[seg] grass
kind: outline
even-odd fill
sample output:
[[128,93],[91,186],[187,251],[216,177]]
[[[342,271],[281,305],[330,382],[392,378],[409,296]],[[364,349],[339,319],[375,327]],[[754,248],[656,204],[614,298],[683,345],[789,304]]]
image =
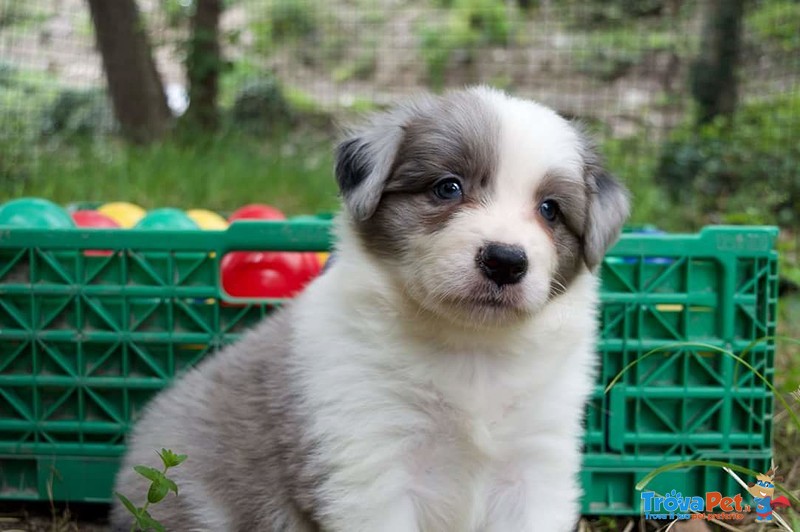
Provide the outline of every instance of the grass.
[[[784,485],[794,489],[794,495],[800,495],[800,434],[800,427],[790,422],[788,412],[778,410],[774,420],[774,447],[775,460],[785,478]],[[780,393],[785,394],[797,393],[800,389],[800,344],[779,341],[776,358],[775,383]],[[800,338],[800,295],[796,294],[781,299],[779,303],[778,335],[790,338]],[[800,529],[800,507],[793,506],[793,512],[784,512],[795,531]],[[800,397],[794,396],[795,412],[800,404]]]
[[267,141],[236,135],[224,135],[196,143],[167,142],[149,147],[130,147],[108,141],[89,142],[68,147],[42,148],[31,176],[27,179],[14,181],[0,189],[0,202],[23,196],[43,197],[62,204],[76,201],[97,201],[124,200],[137,203],[146,208],[170,206],[180,208],[205,208],[219,210],[229,210],[250,202],[262,202],[274,205],[292,214],[331,210],[337,206],[336,190],[333,178],[330,140],[316,137],[313,133],[298,133]]
[[[338,204],[333,176],[332,142],[329,134],[302,130],[267,139],[235,134],[222,135],[196,142],[169,141],[148,147],[135,147],[108,140],[40,146],[28,178],[12,181],[9,186],[0,187],[0,203],[21,196],[43,197],[62,204],[78,201],[101,201],[122,199],[135,202],[147,208],[170,206],[181,208],[199,207],[226,211],[253,200],[271,203],[291,213],[311,213],[335,208]],[[632,223],[655,223],[669,230],[687,229],[685,220],[665,201],[660,190],[652,184],[652,169],[655,163],[653,157],[630,156],[632,139],[624,141],[609,140],[602,148],[613,171],[622,176],[636,199]],[[305,109],[303,92],[286,91],[293,107]]]
[[[800,388],[800,345],[788,342],[778,342],[778,354],[776,358],[776,386],[780,392],[787,394],[796,391]],[[800,338],[800,294],[783,297],[779,302],[778,335],[787,338]],[[800,452],[796,458],[800,461]],[[800,449],[800,441],[798,441],[798,449]]]

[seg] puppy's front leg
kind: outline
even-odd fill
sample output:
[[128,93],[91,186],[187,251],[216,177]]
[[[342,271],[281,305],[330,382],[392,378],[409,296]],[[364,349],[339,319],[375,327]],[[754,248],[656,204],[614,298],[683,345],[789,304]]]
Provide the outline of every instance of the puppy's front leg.
[[406,531],[413,532],[417,532],[420,530],[417,513],[411,499],[407,496],[395,502],[387,509],[386,515],[377,515],[375,526],[368,526],[363,530],[378,530],[388,532],[402,532]]
[[579,503],[580,491],[576,480],[567,475],[556,475],[536,474],[529,472],[522,479],[497,484],[493,490],[488,504],[486,523],[480,532],[505,532],[509,531],[530,532],[546,531],[551,532],[568,532],[573,530],[579,516]]
[[332,520],[329,525],[324,525],[322,529],[338,532],[420,532],[416,511],[413,503],[409,496],[403,496],[396,500],[388,502],[385,506],[368,506],[369,503],[365,500],[364,505],[348,515],[343,513]]

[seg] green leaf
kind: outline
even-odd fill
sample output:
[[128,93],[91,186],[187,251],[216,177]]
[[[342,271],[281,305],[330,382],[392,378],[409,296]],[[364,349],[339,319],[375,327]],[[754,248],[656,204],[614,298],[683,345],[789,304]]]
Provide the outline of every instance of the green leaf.
[[163,465],[167,468],[171,467],[172,462],[174,454],[171,450],[166,449],[162,448],[161,452],[157,452],[162,461]]
[[178,487],[176,483],[172,480],[166,477],[164,477],[163,482],[168,486],[169,490],[172,490],[177,496],[178,494]]
[[162,478],[158,480],[153,482],[148,490],[147,499],[150,504],[155,504],[161,501],[168,494],[170,487]]
[[160,480],[165,476],[162,472],[153,468],[141,465],[137,465],[139,466],[134,466],[134,470],[142,476],[146,478],[151,481],[155,482]]
[[187,459],[187,455],[177,455],[172,451],[168,449],[162,449],[161,453],[158,453],[161,458],[164,465],[168,468],[177,466]]
[[118,492],[114,492],[117,497],[131,514],[138,517],[139,513],[139,509],[126,497]]
[[144,510],[138,522],[141,529],[146,531],[151,529],[157,532],[166,532],[165,527],[161,523],[156,520],[145,510]]
[[635,489],[641,491],[657,476],[662,473],[668,471],[698,466],[705,467],[715,467],[722,468],[726,467],[736,472],[745,474],[752,477],[756,477],[759,473],[747,468],[741,466],[720,461],[700,460],[689,460],[665,465],[653,470],[644,477],[636,484]]
[[150,529],[146,523],[143,515],[141,514],[135,516],[136,525],[135,530],[143,532],[147,532]]

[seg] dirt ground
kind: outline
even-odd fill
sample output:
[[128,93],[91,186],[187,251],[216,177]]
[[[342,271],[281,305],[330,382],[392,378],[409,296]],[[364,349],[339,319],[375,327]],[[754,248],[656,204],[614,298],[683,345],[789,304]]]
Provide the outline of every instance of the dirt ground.
[[54,508],[47,503],[15,503],[6,501],[0,504],[0,532],[107,532],[111,531],[106,519],[108,509],[107,505],[90,505],[82,504],[66,506],[59,505]]

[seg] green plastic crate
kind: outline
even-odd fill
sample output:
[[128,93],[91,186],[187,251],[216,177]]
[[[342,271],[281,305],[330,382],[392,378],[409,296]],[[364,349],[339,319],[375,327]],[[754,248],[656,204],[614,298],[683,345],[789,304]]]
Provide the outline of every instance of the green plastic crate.
[[[587,515],[637,515],[641,513],[641,493],[635,489],[636,484],[649,473],[659,467],[680,461],[677,457],[663,456],[594,455],[586,454],[580,475],[580,479],[586,493],[582,502],[582,514]],[[705,496],[706,492],[718,491],[728,498],[740,493],[747,504],[752,504],[752,497],[729,475],[720,468],[712,467],[696,467],[691,469],[677,469],[665,472],[657,476],[645,487],[645,491],[654,491],[662,495],[675,490],[687,496]],[[771,451],[699,454],[696,459],[729,462],[764,473],[770,465]]]
[[[126,434],[146,402],[182,371],[229,342],[272,311],[281,301],[254,301],[225,304],[220,290],[219,263],[225,252],[241,250],[323,251],[330,247],[330,220],[307,217],[285,222],[237,222],[224,232],[178,231],[0,229],[0,499],[46,499],[50,483],[55,500],[108,501]],[[774,334],[777,296],[776,228],[761,227],[709,227],[694,236],[626,233],[604,261],[599,353],[603,362],[586,423],[583,509],[587,513],[637,513],[639,496],[631,486],[651,469],[671,461],[702,458],[730,459],[759,470],[770,458],[773,399],[765,385],[744,368],[737,371],[732,359],[700,349],[679,348],[647,358],[631,369],[607,395],[602,390],[626,364],[654,348],[685,341],[702,342],[741,353],[753,340]],[[698,469],[669,477],[672,489],[736,487],[706,471]],[[767,341],[751,349],[750,362],[771,380],[775,346]],[[107,250],[106,256],[84,253],[88,250]]]

